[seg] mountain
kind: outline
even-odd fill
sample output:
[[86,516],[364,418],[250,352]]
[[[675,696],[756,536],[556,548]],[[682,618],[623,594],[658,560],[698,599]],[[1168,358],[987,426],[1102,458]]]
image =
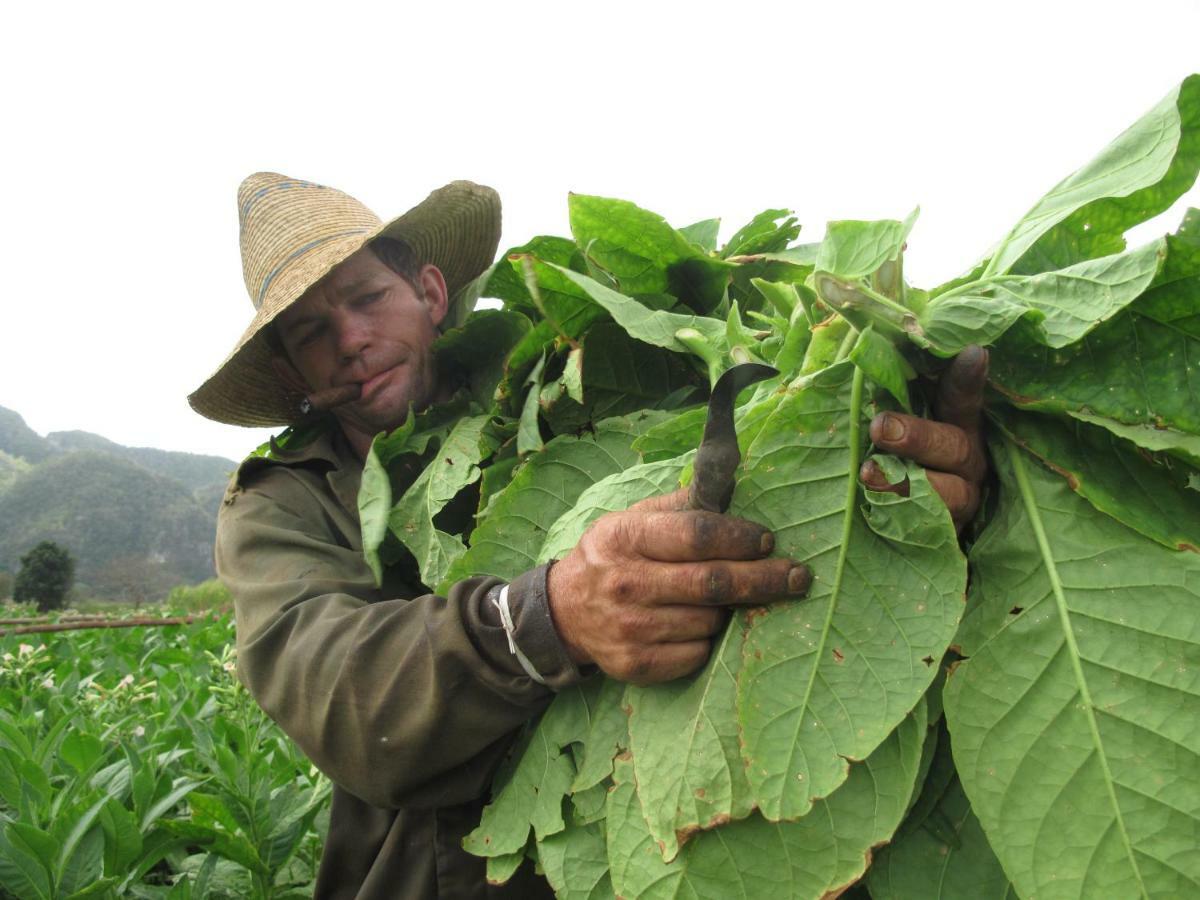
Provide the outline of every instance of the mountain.
[[227,480],[238,464],[226,458],[144,448],[127,447],[86,431],[61,431],[41,437],[16,412],[0,407],[0,570],[16,571],[20,557],[39,541],[52,540],[67,548],[76,561],[76,581],[89,593],[105,596],[163,592],[174,584],[200,581],[213,576],[212,551],[216,514]]
[[154,448],[128,447],[89,432],[77,431],[50,432],[44,440],[60,452],[83,450],[97,450],[110,453],[157,473],[179,481],[193,491],[207,488],[220,483],[222,491],[237,464],[231,460],[221,457],[162,450]]
[[54,454],[54,449],[47,441],[27,426],[22,417],[13,411],[0,407],[0,449],[9,455],[23,459],[30,463],[38,463]]

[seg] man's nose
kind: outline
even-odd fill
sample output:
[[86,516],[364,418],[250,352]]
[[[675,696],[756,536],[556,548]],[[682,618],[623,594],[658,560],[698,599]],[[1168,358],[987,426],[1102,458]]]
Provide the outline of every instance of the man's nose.
[[370,344],[370,333],[363,323],[348,320],[339,323],[337,349],[339,360],[342,364],[351,362],[363,353]]

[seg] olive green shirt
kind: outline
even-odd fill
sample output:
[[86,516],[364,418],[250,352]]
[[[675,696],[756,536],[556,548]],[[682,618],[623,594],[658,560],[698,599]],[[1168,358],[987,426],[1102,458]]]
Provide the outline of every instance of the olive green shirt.
[[494,772],[519,726],[546,707],[554,692],[580,678],[554,630],[546,599],[545,566],[515,579],[509,591],[517,644],[549,685],[536,684],[513,656],[488,593],[502,582],[481,576],[457,583],[445,598],[393,575],[378,588],[363,556],[357,502],[362,464],[339,430],[331,429],[306,446],[244,461],[232,480],[218,518],[215,564],[235,600],[239,675],[259,704],[335,784],[329,829],[316,890],[317,898],[449,898],[553,896],[528,864],[504,889],[486,886],[483,861],[462,851],[461,838],[477,824]]

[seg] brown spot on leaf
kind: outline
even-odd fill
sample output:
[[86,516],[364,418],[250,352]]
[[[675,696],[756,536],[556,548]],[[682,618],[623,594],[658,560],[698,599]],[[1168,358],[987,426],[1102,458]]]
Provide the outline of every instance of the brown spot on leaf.
[[748,610],[745,617],[748,624],[753,624],[754,621],[759,618],[766,615],[768,611],[766,606],[759,606]]
[[841,649],[835,647],[832,651],[835,662],[840,663],[844,661],[844,654],[839,650]]
[[926,657],[922,658],[922,662],[927,666],[932,666],[935,660],[931,655],[927,655]]
[[1023,607],[1019,605],[1015,605],[1010,609],[1009,614],[1014,616],[1018,615],[1023,611]]
[[695,791],[695,796],[699,798],[703,798],[706,792],[704,788],[697,788]]
[[1186,542],[1180,542],[1177,546],[1179,550],[1200,553],[1200,549],[1195,545]]

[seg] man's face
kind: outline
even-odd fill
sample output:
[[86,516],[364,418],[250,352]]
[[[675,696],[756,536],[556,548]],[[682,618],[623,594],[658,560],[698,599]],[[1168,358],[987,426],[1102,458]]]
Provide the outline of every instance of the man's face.
[[394,429],[406,419],[410,404],[419,410],[432,401],[436,387],[431,347],[446,311],[446,286],[439,270],[430,264],[422,267],[416,287],[384,265],[366,246],[350,256],[277,317],[274,324],[291,366],[309,393],[352,383],[362,384],[361,399],[333,410],[356,447],[379,432]]

